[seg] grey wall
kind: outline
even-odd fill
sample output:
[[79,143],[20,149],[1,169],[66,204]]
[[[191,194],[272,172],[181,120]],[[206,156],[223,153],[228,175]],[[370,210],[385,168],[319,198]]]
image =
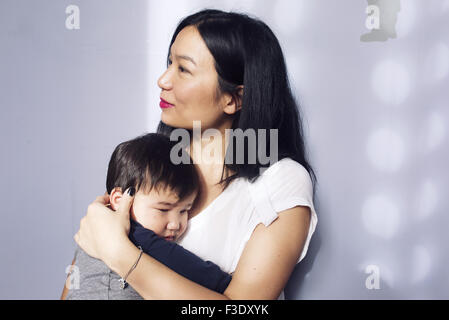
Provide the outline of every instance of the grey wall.
[[[367,1],[134,1],[130,4],[119,0],[75,1],[44,1],[2,0],[0,6],[0,81],[1,131],[0,186],[2,196],[0,231],[0,299],[58,299],[64,283],[66,266],[71,262],[74,246],[73,238],[88,204],[104,190],[107,162],[115,144],[147,131],[154,131],[159,118],[157,78],[164,69],[164,60],[171,33],[180,18],[205,6],[246,11],[260,17],[270,25],[278,36],[284,49],[293,85],[305,117],[309,148],[319,182],[316,202],[319,224],[306,258],[296,269],[286,289],[287,299],[385,299],[448,298],[448,203],[447,192],[449,180],[445,164],[448,159],[448,110],[449,36],[449,1],[402,0],[395,28],[398,37],[381,42],[363,42],[359,37],[369,32],[365,26]],[[67,30],[65,8],[72,3],[80,7],[80,30]],[[378,276],[379,288],[368,289],[370,282]]]

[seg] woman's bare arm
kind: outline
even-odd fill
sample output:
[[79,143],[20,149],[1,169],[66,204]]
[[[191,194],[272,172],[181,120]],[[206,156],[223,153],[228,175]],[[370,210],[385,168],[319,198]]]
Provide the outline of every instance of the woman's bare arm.
[[[286,284],[301,253],[306,240],[310,222],[310,208],[299,206],[281,212],[278,218],[268,228],[261,224],[256,227],[242,254],[232,280],[223,295],[203,287],[181,276],[149,256],[143,255],[137,267],[127,279],[131,286],[144,298],[167,299],[277,299]],[[139,254],[139,250],[129,241],[123,241],[111,261],[105,261],[112,269],[122,276],[126,274],[135,261]]]
[[311,216],[309,207],[298,206],[279,213],[279,217],[270,225],[266,228],[263,224],[259,224],[254,231],[244,250],[230,284],[224,293],[233,299],[277,299],[284,288],[299,258],[307,238]]
[[[137,266],[127,278],[127,282],[145,299],[168,300],[172,300],[220,299],[227,299],[227,297],[204,287],[183,277],[170,269],[149,255],[143,254]],[[123,277],[134,263],[140,252],[131,241],[123,241],[123,246],[117,249],[116,255],[117,259],[113,259],[105,262],[110,268]]]

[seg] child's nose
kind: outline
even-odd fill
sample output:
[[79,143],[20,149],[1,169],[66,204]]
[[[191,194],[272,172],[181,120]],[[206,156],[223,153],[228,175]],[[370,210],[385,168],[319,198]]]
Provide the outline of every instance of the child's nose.
[[167,229],[172,230],[178,230],[180,228],[180,224],[179,219],[171,219],[168,224],[167,227]]

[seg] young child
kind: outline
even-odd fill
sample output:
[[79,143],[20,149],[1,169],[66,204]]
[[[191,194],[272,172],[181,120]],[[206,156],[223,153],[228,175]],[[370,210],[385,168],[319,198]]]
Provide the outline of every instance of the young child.
[[[170,151],[176,143],[169,140],[169,138],[158,134],[147,134],[118,145],[112,155],[109,164],[106,183],[112,209],[116,211],[124,191],[131,187],[135,187],[135,194],[133,204],[130,211],[131,223],[129,238],[137,246],[141,246],[143,251],[183,276],[212,290],[223,293],[231,280],[231,276],[221,270],[218,266],[211,262],[202,260],[174,242],[185,232],[187,226],[188,212],[194,201],[199,189],[199,178],[193,164],[184,164],[174,165],[170,159]],[[78,246],[73,261],[79,272],[79,288],[74,287],[69,290],[66,297],[67,300],[83,299],[113,300],[118,299],[143,299],[131,286],[127,285],[123,288],[120,281],[121,277],[110,269],[100,260],[90,257]],[[68,277],[66,285],[70,282]]]

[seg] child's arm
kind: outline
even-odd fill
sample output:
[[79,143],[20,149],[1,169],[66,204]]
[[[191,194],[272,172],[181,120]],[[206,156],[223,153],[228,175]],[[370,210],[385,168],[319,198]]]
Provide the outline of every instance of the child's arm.
[[229,274],[221,270],[217,265],[212,262],[203,260],[174,242],[170,242],[158,236],[152,231],[145,228],[135,221],[131,220],[131,227],[129,237],[132,242],[137,246],[142,246],[143,251],[151,256],[177,273],[211,290],[221,293],[225,291],[232,278]]
[[67,296],[68,292],[68,288],[70,285],[70,276],[73,269],[74,263],[75,265],[76,258],[74,258],[71,266],[70,271],[67,276],[65,284],[60,298],[61,300],[65,300]]

